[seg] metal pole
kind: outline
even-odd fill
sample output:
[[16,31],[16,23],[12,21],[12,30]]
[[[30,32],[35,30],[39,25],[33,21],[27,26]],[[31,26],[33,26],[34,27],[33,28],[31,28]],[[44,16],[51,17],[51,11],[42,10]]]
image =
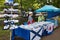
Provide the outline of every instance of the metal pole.
[[[13,12],[12,11],[11,9],[11,16]],[[12,9],[13,9],[12,5],[11,8]],[[11,19],[12,21],[12,16]]]
[[[13,7],[12,5],[11,7],[11,16],[13,14],[13,9],[12,11]],[[12,32],[12,30],[10,30],[10,40],[11,40]],[[11,17],[11,21],[13,19],[12,16]],[[11,23],[10,26],[11,28]]]
[[22,0],[20,0],[20,4],[21,14],[22,16]]
[[[12,36],[11,32],[12,33],[10,29],[10,40],[11,40],[11,34]],[[11,11],[11,16],[12,14],[12,10]],[[12,16],[11,19],[12,21]],[[12,9],[12,5],[11,8]],[[11,24],[10,25],[11,27]]]
[[11,40],[11,35],[12,35],[10,30],[10,40]]

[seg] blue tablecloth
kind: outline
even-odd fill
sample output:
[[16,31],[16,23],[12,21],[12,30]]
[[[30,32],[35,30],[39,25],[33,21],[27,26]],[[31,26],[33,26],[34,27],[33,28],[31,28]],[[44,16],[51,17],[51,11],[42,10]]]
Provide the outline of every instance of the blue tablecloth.
[[12,30],[12,40],[14,40],[14,36],[18,36],[24,38],[26,40],[30,40],[30,30],[26,30],[21,28],[17,28],[17,29]]
[[13,29],[12,32],[12,40],[14,40],[14,37],[17,36],[23,38],[25,39],[23,40],[30,40],[30,32],[34,33],[36,35],[34,36],[33,36],[32,40],[37,36],[42,37],[40,36],[43,36],[38,33],[42,30],[40,29],[44,29],[43,28],[42,26],[38,31],[38,32],[32,31],[34,30],[29,30],[21,28]]

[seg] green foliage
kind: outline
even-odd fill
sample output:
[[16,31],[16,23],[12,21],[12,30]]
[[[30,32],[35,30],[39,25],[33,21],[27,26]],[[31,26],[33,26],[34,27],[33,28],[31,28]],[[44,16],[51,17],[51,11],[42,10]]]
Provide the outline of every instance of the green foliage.
[[0,9],[1,11],[4,7],[4,0],[0,0]]
[[[46,4],[46,0],[14,0],[14,4],[15,2],[20,4],[18,5],[20,6],[16,7],[20,9],[21,7],[21,2],[22,4],[22,8],[26,10],[28,10],[28,8],[38,9],[39,8]],[[4,5],[5,0],[0,0],[0,11],[3,10],[4,7],[7,7],[8,9],[9,6]],[[60,8],[60,0],[52,0],[52,5],[53,5]],[[15,6],[14,8],[16,8]]]
[[53,3],[52,4],[57,7],[60,8],[60,0],[53,0]]

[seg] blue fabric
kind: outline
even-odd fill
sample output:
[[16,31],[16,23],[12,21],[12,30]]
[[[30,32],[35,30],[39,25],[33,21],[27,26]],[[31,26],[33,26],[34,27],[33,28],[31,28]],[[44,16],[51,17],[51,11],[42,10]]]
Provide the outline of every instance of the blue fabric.
[[18,29],[14,29],[12,32],[12,40],[14,40],[14,36],[18,36],[24,38],[26,40],[30,40],[30,30],[26,30],[21,28],[16,28]]
[[58,21],[56,20],[52,20],[50,19],[45,21],[54,23],[55,26],[58,26]]
[[42,34],[42,36],[47,36],[47,31],[45,29]]
[[48,33],[45,29],[42,34],[42,36],[45,36],[50,35],[54,32],[53,31]]
[[60,9],[55,7],[51,5],[47,5],[43,6],[42,8],[40,8],[34,12],[40,13],[38,12],[47,12],[48,15],[47,18],[51,18],[59,15],[60,13]]
[[14,40],[15,34],[15,30],[16,29],[12,30],[12,35],[11,40]]
[[47,35],[51,35],[53,32],[54,31],[47,33]]
[[22,23],[25,25],[28,25],[28,23],[26,22]]
[[[27,30],[20,28],[19,28],[12,30],[12,40],[14,40],[14,36],[17,36],[25,39],[26,40],[30,40],[30,32],[34,33],[36,35],[33,37],[37,36],[41,37],[42,35],[37,34],[41,31],[41,30],[43,27],[36,33],[35,31],[31,30]],[[32,39],[33,40],[35,38],[32,38]]]
[[50,20],[46,20],[46,22],[50,22],[55,23],[55,20],[49,19]]
[[59,15],[59,13],[55,12],[47,12],[48,14],[47,18],[51,18]]
[[53,11],[55,12],[59,10],[59,9],[55,7],[52,5],[47,5],[43,6],[42,8],[40,8],[34,12],[42,12]]

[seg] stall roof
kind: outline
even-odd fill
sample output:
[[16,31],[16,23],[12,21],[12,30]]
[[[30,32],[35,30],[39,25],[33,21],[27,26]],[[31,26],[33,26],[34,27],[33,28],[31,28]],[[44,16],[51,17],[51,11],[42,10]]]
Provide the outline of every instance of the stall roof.
[[52,5],[47,5],[43,6],[43,7],[36,10],[35,12],[43,12],[54,11],[54,12],[59,10],[59,8],[55,7]]
[[58,8],[52,5],[47,5],[43,6],[43,7],[38,9],[35,11],[36,13],[43,12],[47,12],[48,15],[47,18],[51,18],[59,15],[60,13],[60,8]]

